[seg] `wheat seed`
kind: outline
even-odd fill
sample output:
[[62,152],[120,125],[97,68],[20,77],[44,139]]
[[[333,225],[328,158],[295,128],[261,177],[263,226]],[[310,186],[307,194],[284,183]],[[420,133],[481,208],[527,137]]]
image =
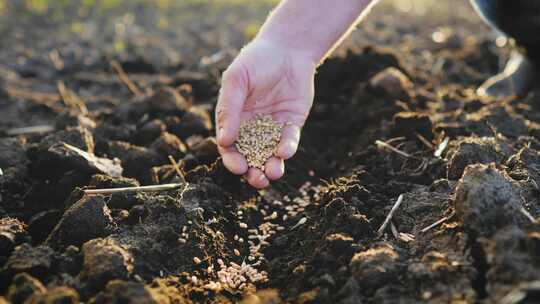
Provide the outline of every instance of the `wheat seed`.
[[245,121],[241,123],[236,144],[236,147],[239,152],[245,156],[249,167],[252,167],[260,169],[264,171],[264,166],[267,160],[276,153],[277,147],[281,138],[282,124],[275,121],[268,115],[262,115],[258,114],[252,119]]

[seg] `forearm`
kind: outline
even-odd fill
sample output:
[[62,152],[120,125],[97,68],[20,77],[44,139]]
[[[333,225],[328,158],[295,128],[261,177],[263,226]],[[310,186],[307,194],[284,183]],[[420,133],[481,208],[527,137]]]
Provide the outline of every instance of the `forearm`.
[[306,53],[314,62],[319,63],[341,42],[368,11],[371,3],[375,3],[375,0],[283,0],[270,16],[261,29],[256,39],[273,42]]

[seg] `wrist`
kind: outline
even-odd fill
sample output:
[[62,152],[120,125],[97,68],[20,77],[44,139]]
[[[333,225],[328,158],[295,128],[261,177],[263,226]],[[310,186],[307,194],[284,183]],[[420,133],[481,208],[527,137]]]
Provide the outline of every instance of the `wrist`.
[[286,54],[294,59],[294,61],[298,63],[302,62],[313,67],[314,70],[319,64],[323,57],[323,51],[308,45],[302,45],[297,41],[291,41],[286,37],[278,34],[276,35],[265,32],[257,35],[251,43],[273,48],[278,54]]

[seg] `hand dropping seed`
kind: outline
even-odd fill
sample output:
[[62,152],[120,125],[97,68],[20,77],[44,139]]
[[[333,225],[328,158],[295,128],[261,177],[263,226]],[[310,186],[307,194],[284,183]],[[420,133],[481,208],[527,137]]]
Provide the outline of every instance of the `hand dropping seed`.
[[282,128],[282,124],[275,121],[273,119],[270,115],[260,115],[260,114],[251,119],[241,123],[236,144],[236,148],[241,154],[245,156],[249,167],[257,168],[264,171],[266,161],[275,154],[281,137]]

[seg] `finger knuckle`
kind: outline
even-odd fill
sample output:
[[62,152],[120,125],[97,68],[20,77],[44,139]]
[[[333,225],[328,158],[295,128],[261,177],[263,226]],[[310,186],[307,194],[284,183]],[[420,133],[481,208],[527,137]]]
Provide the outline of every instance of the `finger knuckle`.
[[222,73],[222,84],[229,84],[239,86],[244,85],[248,81],[249,75],[249,66],[242,60],[238,60],[238,58]]
[[242,79],[242,73],[240,72],[238,68],[230,66],[222,75],[222,84],[225,85],[232,85],[241,83]]
[[218,122],[223,122],[228,116],[228,112],[225,108],[221,108],[217,110],[216,115]]

